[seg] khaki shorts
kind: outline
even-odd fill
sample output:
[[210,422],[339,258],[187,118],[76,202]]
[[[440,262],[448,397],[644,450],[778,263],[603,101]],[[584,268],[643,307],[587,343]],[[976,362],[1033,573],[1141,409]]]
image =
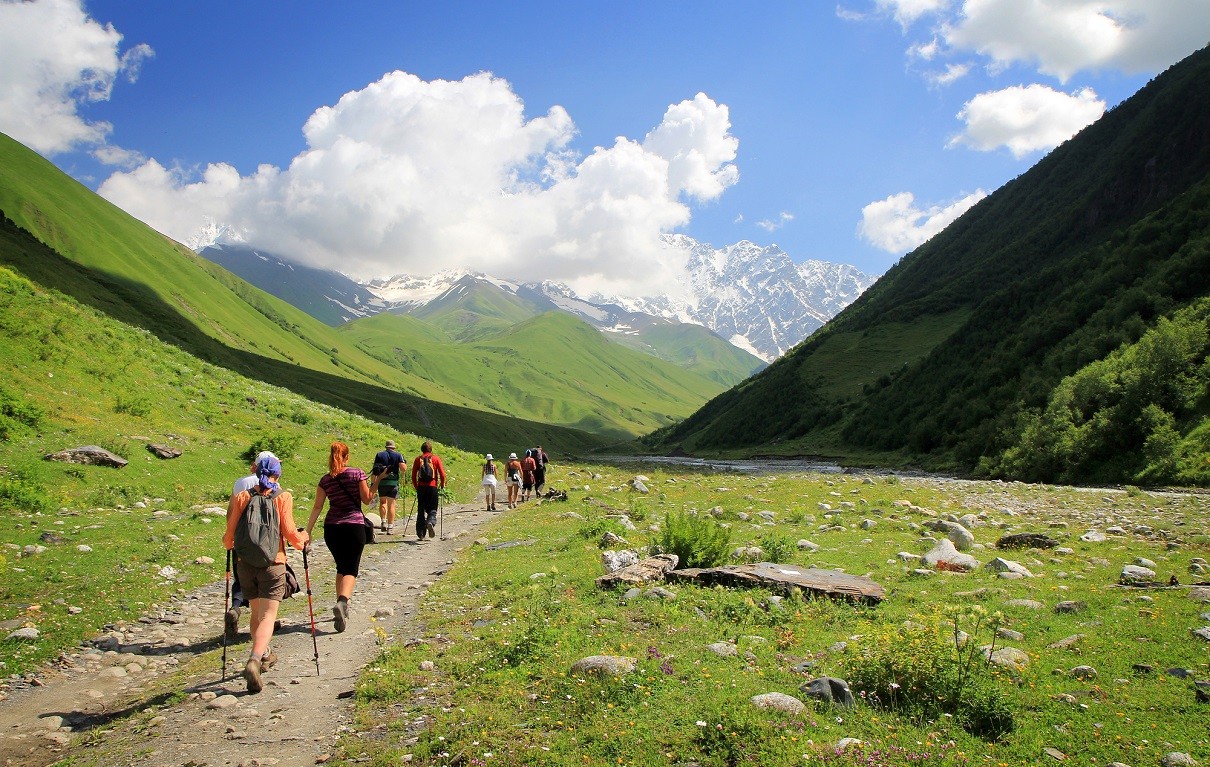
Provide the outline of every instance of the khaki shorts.
[[286,570],[286,564],[273,564],[266,568],[257,568],[246,565],[243,561],[237,561],[236,567],[244,600],[261,599],[268,599],[280,602],[285,598],[287,593]]

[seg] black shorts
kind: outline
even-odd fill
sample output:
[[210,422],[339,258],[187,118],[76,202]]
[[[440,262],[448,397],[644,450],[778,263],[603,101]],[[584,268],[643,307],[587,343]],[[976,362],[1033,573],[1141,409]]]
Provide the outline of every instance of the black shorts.
[[356,577],[359,573],[359,564],[366,542],[366,527],[360,523],[354,524],[325,524],[323,537],[326,545],[334,558],[337,575],[350,575]]
[[399,485],[397,484],[385,485],[380,483],[377,489],[378,495],[382,498],[397,498],[398,496]]

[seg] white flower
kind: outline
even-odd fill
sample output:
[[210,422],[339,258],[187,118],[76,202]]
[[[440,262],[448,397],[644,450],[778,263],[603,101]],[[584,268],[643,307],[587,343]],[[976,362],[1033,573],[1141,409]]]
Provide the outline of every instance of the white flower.
[[702,720],[697,720],[696,725],[696,726],[700,727],[704,727],[708,725],[706,722]]

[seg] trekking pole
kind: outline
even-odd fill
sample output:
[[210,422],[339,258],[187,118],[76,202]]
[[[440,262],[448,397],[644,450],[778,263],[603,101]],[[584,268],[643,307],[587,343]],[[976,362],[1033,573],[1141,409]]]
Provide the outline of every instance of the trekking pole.
[[405,536],[409,525],[412,514],[415,509],[416,505],[416,494],[414,489],[413,492],[413,497],[410,506],[409,511],[403,526],[404,534]]
[[[226,550],[224,605],[223,610],[224,621],[226,620],[226,614],[229,609],[231,576],[232,554],[231,550]],[[222,676],[221,681],[225,682],[226,678],[227,656],[227,632],[224,627],[222,643]]]
[[[311,585],[309,578],[309,564],[308,560],[309,542],[303,548],[304,572],[307,594],[309,614],[310,618],[314,652],[314,659],[317,671],[317,677],[320,676],[320,671],[319,656],[316,635],[315,617],[314,616]],[[300,531],[305,528],[299,528]]]

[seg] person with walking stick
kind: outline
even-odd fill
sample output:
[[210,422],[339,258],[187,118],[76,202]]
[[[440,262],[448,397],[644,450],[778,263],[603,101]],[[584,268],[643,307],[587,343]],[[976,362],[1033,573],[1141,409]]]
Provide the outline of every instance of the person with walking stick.
[[444,489],[446,484],[446,473],[440,458],[434,454],[430,442],[426,441],[421,445],[421,455],[415,458],[412,465],[411,480],[417,496],[417,514],[416,531],[419,539],[424,540],[426,533],[429,538],[436,538],[439,503],[439,491]]
[[360,562],[367,540],[367,528],[372,534],[373,528],[362,512],[362,505],[370,502],[372,496],[365,472],[359,468],[349,466],[349,449],[346,443],[335,441],[330,444],[329,469],[320,479],[316,491],[316,496],[306,528],[308,534],[312,531],[326,502],[328,507],[323,523],[323,538],[336,564],[336,587],[337,601],[332,610],[334,628],[338,634],[346,630],[349,613],[349,605],[359,573]]
[[280,488],[281,464],[275,456],[265,456],[255,464],[258,484],[255,489],[239,493],[228,509],[227,523],[223,541],[228,553],[234,551],[239,579],[245,595],[250,601],[250,627],[252,646],[243,674],[249,693],[259,693],[263,688],[261,674],[271,669],[278,659],[270,647],[278,608],[287,591],[285,547],[287,543],[297,549],[304,549],[310,539],[306,531],[297,528],[293,517],[292,494]]

